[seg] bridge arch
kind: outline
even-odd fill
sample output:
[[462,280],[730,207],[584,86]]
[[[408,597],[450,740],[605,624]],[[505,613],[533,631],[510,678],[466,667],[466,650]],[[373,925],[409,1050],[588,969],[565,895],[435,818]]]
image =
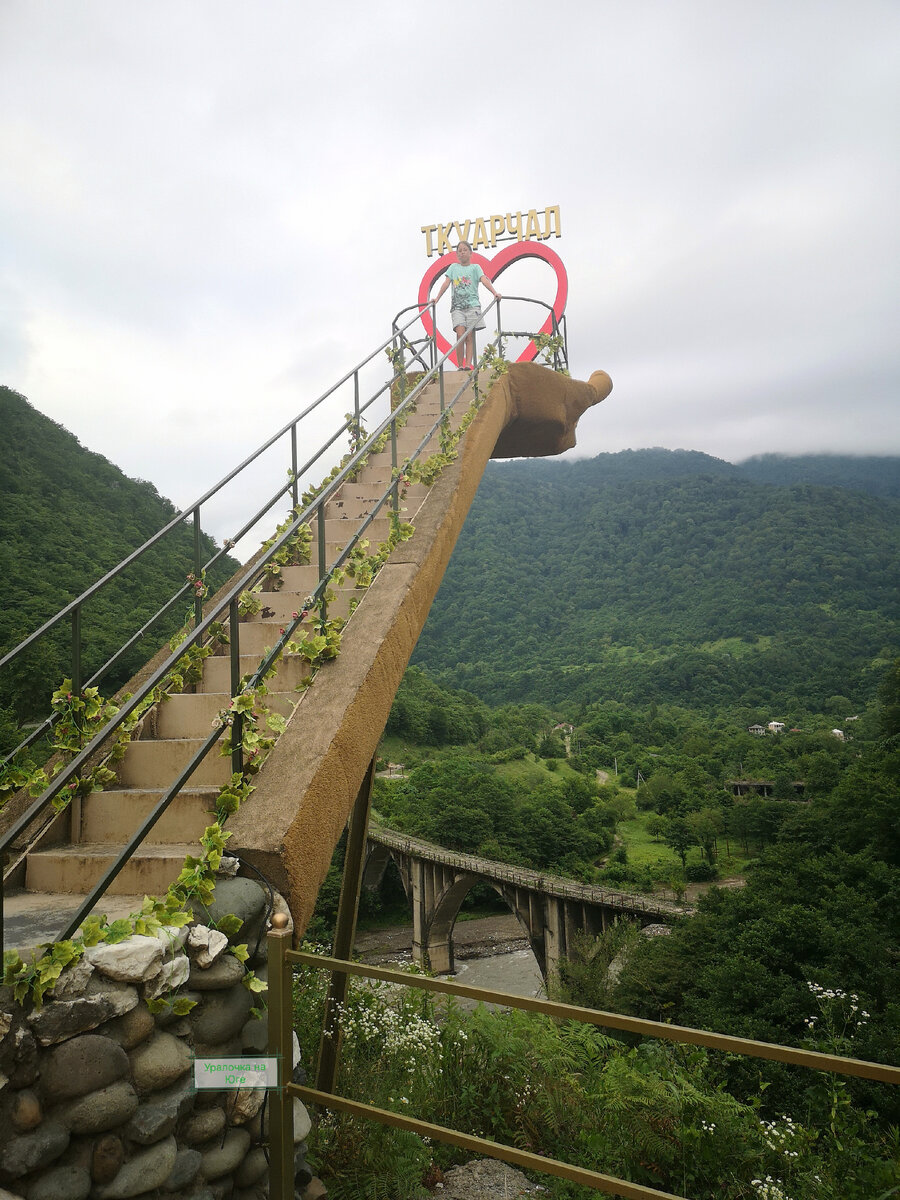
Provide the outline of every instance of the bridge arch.
[[476,883],[486,882],[496,891],[518,921],[534,955],[542,974],[546,979],[543,938],[534,936],[533,930],[509,889],[497,882],[472,873],[463,873],[456,876],[437,898],[426,931],[426,949],[428,961],[436,971],[435,961],[449,963],[448,971],[455,970],[454,948],[452,935],[459,912],[465,897]]
[[378,883],[391,857],[396,863],[413,912],[413,958],[439,974],[454,971],[452,932],[464,897],[476,882],[490,883],[514,914],[525,932],[545,982],[553,973],[576,933],[597,934],[618,918],[632,919],[642,925],[671,922],[689,911],[663,900],[589,886],[529,870],[456,852],[382,828],[369,831],[365,880]]

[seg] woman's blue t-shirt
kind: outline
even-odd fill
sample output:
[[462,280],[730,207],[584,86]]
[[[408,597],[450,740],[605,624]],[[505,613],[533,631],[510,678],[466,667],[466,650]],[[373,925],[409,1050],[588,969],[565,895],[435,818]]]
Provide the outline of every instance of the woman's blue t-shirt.
[[451,282],[452,292],[452,299],[451,310],[457,309],[462,310],[479,306],[478,288],[483,272],[479,264],[471,263],[465,266],[459,263],[454,263],[448,268],[447,275]]

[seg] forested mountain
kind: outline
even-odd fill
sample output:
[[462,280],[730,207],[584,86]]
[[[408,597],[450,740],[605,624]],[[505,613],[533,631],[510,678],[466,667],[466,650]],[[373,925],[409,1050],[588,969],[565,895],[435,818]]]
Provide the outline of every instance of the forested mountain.
[[827,486],[838,486],[878,496],[900,497],[900,462],[896,457],[880,456],[856,456],[816,455],[793,457],[766,453],[743,461],[736,466],[741,474],[758,482],[785,485],[805,483]]
[[[849,713],[869,699],[886,664],[898,651],[900,500],[872,494],[900,475],[900,459],[785,459],[768,456],[737,466],[694,452],[628,451],[569,462],[531,461],[489,465],[413,658],[441,681],[467,689],[491,703],[525,700],[586,703],[608,698],[639,705],[662,699],[708,710],[724,706],[775,709],[785,714],[824,710],[829,699],[844,698]],[[760,481],[822,476],[829,460],[835,469],[833,485]]]
[[[0,654],[12,648],[167,523],[178,510],[148,482],[130,479],[105,458],[84,448],[71,433],[33,408],[21,394],[0,386],[0,428],[3,432],[3,451],[0,460],[0,576],[4,580],[5,602],[0,608]],[[86,674],[102,664],[124,639],[153,615],[183,582],[193,566],[193,530],[185,523],[88,604],[83,614]],[[15,703],[22,717],[39,710],[61,679],[71,673],[68,624],[4,682],[0,703]],[[181,623],[185,613],[179,609],[160,631],[136,647],[119,669],[116,684],[123,682]],[[226,557],[213,569],[207,582],[214,588],[234,573],[238,563]],[[215,551],[214,541],[204,535],[201,550],[204,562]]]

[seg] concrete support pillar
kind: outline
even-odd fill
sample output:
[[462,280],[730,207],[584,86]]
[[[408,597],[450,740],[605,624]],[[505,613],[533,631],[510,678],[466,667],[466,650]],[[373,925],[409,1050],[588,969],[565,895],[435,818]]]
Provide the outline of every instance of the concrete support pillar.
[[565,943],[563,951],[568,956],[576,934],[580,928],[583,928],[583,922],[579,925],[579,918],[582,906],[573,902],[563,901],[564,917],[564,931]]
[[426,869],[428,865],[424,860],[412,858],[410,862],[409,876],[410,880],[410,895],[413,919],[413,934],[412,959],[421,965],[427,965],[427,933],[429,914],[426,898]]
[[565,952],[565,930],[564,925],[563,902],[550,895],[544,895],[544,917],[545,978],[549,979],[556,971],[559,959]]

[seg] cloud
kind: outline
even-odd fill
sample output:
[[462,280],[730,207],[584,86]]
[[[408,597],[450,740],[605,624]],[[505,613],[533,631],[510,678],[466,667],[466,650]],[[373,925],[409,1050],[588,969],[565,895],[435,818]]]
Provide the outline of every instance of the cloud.
[[[527,0],[512,10],[495,0],[461,0],[445,23],[408,0],[378,10],[360,0],[316,10],[277,0],[261,9],[237,4],[88,0],[77,7],[11,0],[0,15],[0,229],[1,380],[91,446],[184,504],[195,486],[223,475],[236,458],[230,429],[259,442],[387,337],[394,313],[413,301],[427,262],[420,226],[559,204],[564,237],[552,243],[570,272],[568,322],[573,373],[583,379],[600,366],[613,375],[615,392],[584,421],[578,452],[656,444],[704,449],[727,457],[768,450],[898,452],[896,333],[899,181],[893,124],[900,74],[900,12],[892,2],[819,0],[621,5],[613,0],[555,9]],[[519,269],[504,276],[502,290],[532,288],[552,299],[553,280]]]

